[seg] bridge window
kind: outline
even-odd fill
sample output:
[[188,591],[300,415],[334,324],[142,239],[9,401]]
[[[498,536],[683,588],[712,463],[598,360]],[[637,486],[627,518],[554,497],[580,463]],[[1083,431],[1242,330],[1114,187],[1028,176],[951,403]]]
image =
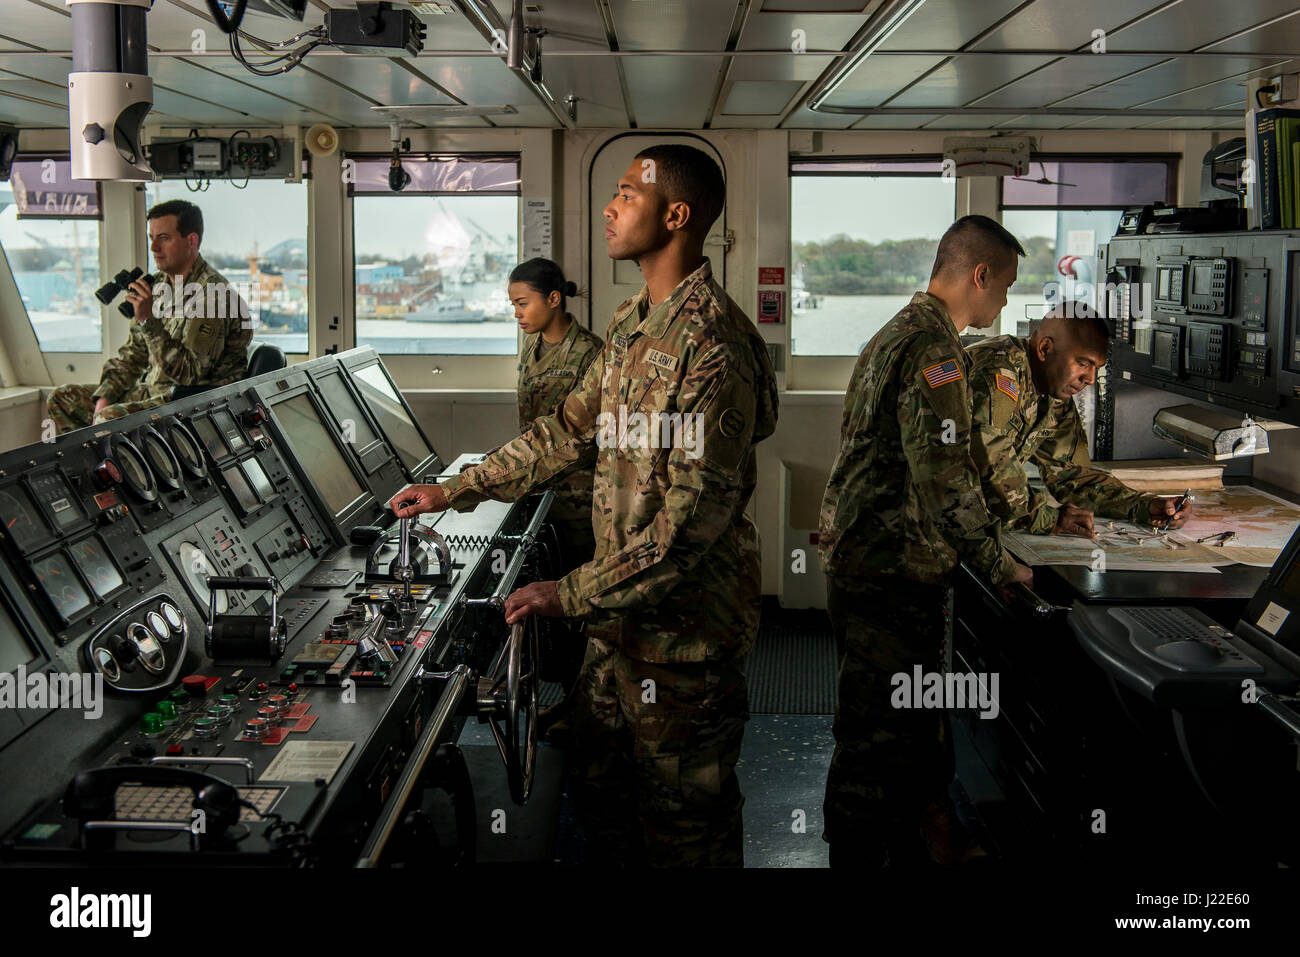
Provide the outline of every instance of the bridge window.
[[791,353],[796,356],[855,355],[914,295],[926,288],[939,239],[952,222],[955,205],[955,181],[943,179],[941,158],[798,160],[791,165]]
[[518,262],[519,157],[453,155],[404,157],[402,163],[412,182],[398,193],[389,186],[390,157],[354,157],[353,203],[356,345],[370,345],[383,354],[513,355],[517,349],[517,327],[507,291],[509,273]]
[[249,307],[255,341],[273,343],[288,353],[308,352],[309,281],[307,252],[308,222],[307,184],[268,179],[209,180],[201,191],[195,191],[184,180],[165,180],[146,187],[147,206],[178,198],[197,204],[203,213],[204,229],[199,254],[234,286]]
[[101,285],[99,249],[100,192],[97,182],[73,181],[68,158],[26,156],[14,162],[8,184],[0,183],[0,243],[42,352],[100,352],[102,343],[100,306],[93,293]]
[[1002,224],[1020,240],[1028,255],[1020,262],[1016,284],[1011,289],[999,324],[1001,333],[1028,335],[1028,325],[1059,300],[1079,300],[1095,306],[1095,261],[1097,246],[1114,236],[1123,208],[1175,201],[1177,158],[1167,157],[1099,158],[1046,156],[1032,159],[1029,172],[1023,177],[1003,177],[1001,183]]

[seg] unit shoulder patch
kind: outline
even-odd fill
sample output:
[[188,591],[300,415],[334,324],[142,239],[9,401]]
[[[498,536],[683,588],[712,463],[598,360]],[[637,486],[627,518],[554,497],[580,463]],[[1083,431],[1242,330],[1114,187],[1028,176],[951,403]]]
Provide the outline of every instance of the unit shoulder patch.
[[949,383],[963,378],[962,372],[957,360],[953,358],[934,364],[922,370],[922,374],[930,388],[934,389]]
[[719,429],[723,435],[729,438],[739,437],[743,432],[746,422],[745,416],[739,409],[732,407],[724,410],[719,419]]

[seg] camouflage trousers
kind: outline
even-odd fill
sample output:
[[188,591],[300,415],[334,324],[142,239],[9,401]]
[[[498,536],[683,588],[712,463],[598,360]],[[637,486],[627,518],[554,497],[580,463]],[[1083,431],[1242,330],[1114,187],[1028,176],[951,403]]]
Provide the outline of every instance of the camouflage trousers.
[[824,837],[831,845],[831,866],[914,868],[945,854],[933,851],[937,839],[945,846],[952,830],[960,831],[945,794],[954,769],[947,715],[942,709],[893,707],[894,674],[911,675],[918,664],[924,672],[941,671],[947,600],[947,587],[919,583],[900,576],[878,576],[849,588],[828,577],[828,609],[837,641],[843,648],[839,668],[837,706],[833,727],[836,743],[826,784]]
[[[542,680],[560,683],[568,694],[573,690],[585,656],[586,638],[579,620],[560,618],[543,619],[544,628],[540,651]],[[592,559],[596,547],[589,511],[587,517],[577,520],[557,520],[550,522],[555,529],[561,553],[554,569],[557,579]]]
[[567,752],[569,777],[585,837],[584,860],[590,865],[632,867],[743,866],[742,796],[735,770],[748,711],[746,678],[738,662],[652,664],[629,658],[610,643],[595,637],[589,639],[572,712],[573,738]]
[[122,401],[105,406],[97,415],[92,412],[97,401],[93,396],[96,385],[80,385],[70,384],[56,388],[46,402],[47,418],[53,422],[60,434],[128,415],[138,411],[163,404],[163,400],[151,398],[137,386],[128,391]]

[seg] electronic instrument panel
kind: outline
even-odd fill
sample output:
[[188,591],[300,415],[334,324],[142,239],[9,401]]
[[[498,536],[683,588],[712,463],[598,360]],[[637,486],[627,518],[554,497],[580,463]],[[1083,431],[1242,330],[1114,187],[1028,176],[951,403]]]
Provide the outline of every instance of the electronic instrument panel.
[[[535,500],[422,517],[448,548],[438,575],[401,596],[367,569],[367,549],[350,544],[355,531],[393,523],[387,500],[404,486],[441,475],[442,461],[372,349],[323,357],[0,456],[0,706],[27,674],[57,676],[95,706],[0,707],[0,771],[9,783],[0,795],[0,862],[53,855],[81,862],[84,849],[56,800],[75,770],[130,795],[120,776],[90,770],[141,764],[143,777],[176,764],[254,792],[267,779],[306,833],[322,836],[363,830],[374,820],[438,696],[415,672],[465,665],[483,669],[500,649],[506,631],[497,607],[463,600],[506,587],[489,548],[519,537],[545,515]],[[522,551],[510,574],[526,578],[547,571]],[[137,850],[127,829],[108,842],[109,853]],[[184,834],[149,853],[194,851]],[[282,863],[284,847],[241,843]]]
[[1300,425],[1300,233],[1257,232],[1156,236],[1116,236],[1102,249],[1105,286],[1097,296],[1100,313],[1113,320],[1115,333],[1110,360],[1112,375]]

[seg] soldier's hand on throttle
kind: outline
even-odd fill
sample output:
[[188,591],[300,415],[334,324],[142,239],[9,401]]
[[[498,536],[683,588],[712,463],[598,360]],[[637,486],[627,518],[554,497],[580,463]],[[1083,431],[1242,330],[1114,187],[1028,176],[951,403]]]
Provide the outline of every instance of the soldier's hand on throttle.
[[511,593],[507,598],[505,604],[505,622],[511,625],[533,613],[545,617],[562,617],[564,613],[558,595],[557,583],[553,581],[538,581],[530,584]]
[[109,400],[105,397],[99,397],[96,401],[93,411],[93,415],[97,416],[102,410],[110,404]]
[[153,315],[153,291],[149,284],[142,278],[138,278],[128,287],[126,298],[134,307],[136,321],[145,321]]
[[1090,510],[1079,508],[1069,504],[1064,504],[1060,509],[1057,521],[1051,533],[1055,535],[1074,535],[1082,537],[1095,538],[1094,513]]
[[409,518],[428,512],[440,512],[450,507],[446,495],[439,485],[412,485],[403,489],[393,496],[388,503],[398,518]]
[[1015,594],[1011,586],[1018,583],[1032,588],[1033,582],[1033,572],[1031,568],[1017,562],[1014,569],[1014,578],[1011,582],[998,586],[999,593],[1004,603],[1011,604]]

